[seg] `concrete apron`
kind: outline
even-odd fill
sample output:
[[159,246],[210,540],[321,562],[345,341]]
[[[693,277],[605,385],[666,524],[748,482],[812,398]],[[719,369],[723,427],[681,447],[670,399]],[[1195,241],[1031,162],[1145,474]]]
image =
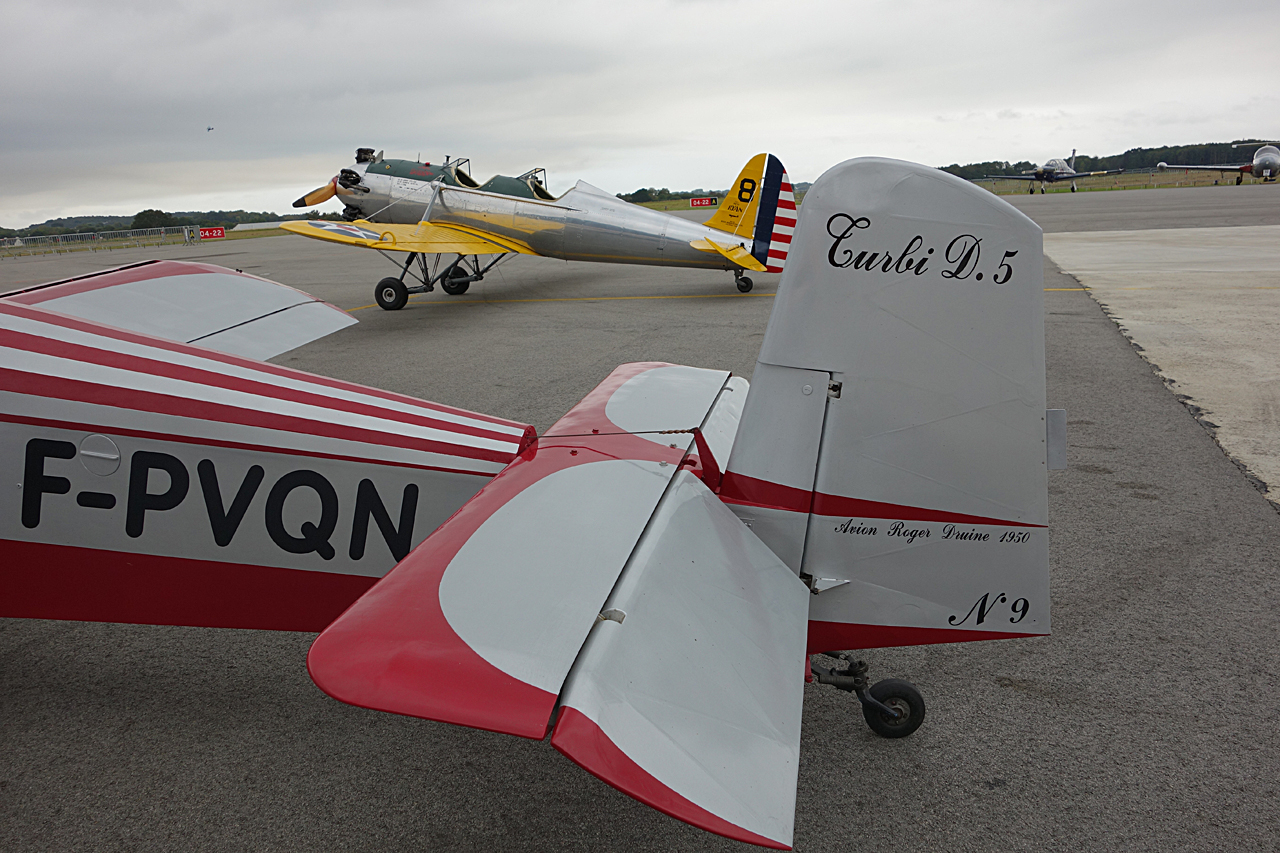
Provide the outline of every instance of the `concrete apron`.
[[1269,501],[1280,505],[1280,226],[1263,226],[1045,234],[1045,254],[1088,289],[1176,393],[1201,410],[1198,415],[1227,452],[1261,482]]

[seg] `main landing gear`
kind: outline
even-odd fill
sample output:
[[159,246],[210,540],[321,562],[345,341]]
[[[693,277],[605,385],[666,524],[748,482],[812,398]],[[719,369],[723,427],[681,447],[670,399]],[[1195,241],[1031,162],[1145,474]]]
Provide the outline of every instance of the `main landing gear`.
[[[482,266],[478,256],[459,256],[437,273],[440,255],[436,255],[436,264],[429,270],[426,255],[412,251],[404,264],[400,276],[383,278],[375,287],[375,299],[380,308],[391,311],[398,310],[405,306],[411,294],[432,292],[436,283],[440,284],[442,290],[449,295],[463,295],[468,289],[471,282],[483,280],[484,275],[510,255],[501,254],[486,265]],[[422,283],[417,285],[407,285],[404,280],[408,274]]]
[[1077,185],[1075,181],[1071,181],[1071,187],[1070,191],[1073,193],[1077,192]]
[[751,291],[753,286],[752,280],[748,277],[742,274],[742,270],[734,270],[735,279],[735,283],[738,290],[743,293],[747,293]]
[[841,690],[854,693],[860,701],[866,722],[875,733],[887,738],[903,738],[915,732],[925,719],[925,705],[921,695],[914,685],[902,679],[884,679],[869,687],[868,666],[864,661],[854,659],[846,652],[835,652],[828,655],[846,663],[846,668],[839,670],[811,664],[811,670],[819,683],[830,684]]

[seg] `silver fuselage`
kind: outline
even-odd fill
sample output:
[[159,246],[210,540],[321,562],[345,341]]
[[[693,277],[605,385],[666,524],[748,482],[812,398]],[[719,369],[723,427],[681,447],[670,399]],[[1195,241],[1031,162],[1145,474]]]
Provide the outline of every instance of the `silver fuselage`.
[[1274,180],[1280,176],[1280,149],[1272,145],[1266,145],[1257,150],[1253,159],[1251,170],[1253,177],[1266,180]]
[[[346,204],[357,209],[361,218],[374,222],[413,224],[423,221],[469,227],[524,243],[540,255],[565,260],[662,265],[727,270],[738,268],[722,256],[691,248],[690,241],[708,239],[724,244],[742,244],[751,249],[751,234],[738,237],[662,212],[631,204],[581,181],[572,189],[552,201],[522,198],[447,185],[439,181],[423,181],[364,173],[361,184],[368,192],[342,196]],[[363,163],[354,171],[365,172]]]

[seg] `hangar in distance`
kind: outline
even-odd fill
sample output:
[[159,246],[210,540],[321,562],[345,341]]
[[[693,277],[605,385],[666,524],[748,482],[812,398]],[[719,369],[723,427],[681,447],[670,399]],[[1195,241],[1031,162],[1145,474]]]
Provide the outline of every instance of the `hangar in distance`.
[[[744,272],[782,272],[796,223],[796,207],[791,184],[780,160],[772,154],[758,154],[746,164],[721,205],[705,225],[630,203],[582,181],[558,197],[546,190],[545,171],[537,168],[517,177],[495,176],[482,184],[469,176],[466,159],[436,164],[386,158],[370,149],[358,149],[354,167],[342,169],[329,183],[293,202],[296,208],[318,204],[336,196],[344,202],[344,223],[310,220],[284,223],[284,229],[309,237],[388,252],[407,253],[399,276],[383,278],[375,287],[376,302],[387,311],[404,307],[410,294],[432,291],[437,282],[447,294],[458,295],[512,254],[528,254],[567,260],[732,270],[738,290],[748,292],[754,284]],[[419,280],[415,287],[405,284],[406,274]],[[482,263],[481,256],[496,256]]]
[[[0,298],[0,478],[18,487],[0,490],[0,616],[320,632],[308,655],[309,674],[326,694],[356,706],[542,740],[606,783],[675,818],[728,837],[780,849],[792,845],[804,686],[808,674],[856,695],[867,724],[888,738],[911,734],[925,717],[920,692],[897,678],[869,684],[865,667],[845,650],[1049,635],[1048,469],[1065,456],[1064,418],[1046,411],[1042,236],[1037,225],[1002,199],[936,168],[864,157],[832,167],[812,186],[750,383],[725,371],[660,363],[622,364],[548,430],[302,372],[259,360],[351,322],[341,311],[265,280],[196,263],[154,262],[26,289]],[[835,670],[805,663],[814,653],[840,654],[849,665]],[[178,290],[184,300],[150,298]]]
[[[1124,169],[1120,169],[1086,172],[1076,172],[1074,167],[1077,150],[1073,149],[1070,159],[1052,158],[1042,165],[1017,175],[987,175],[983,177],[1000,180],[1020,180],[1040,183],[1040,192],[1044,193],[1046,184],[1070,180],[1072,193],[1077,191],[1077,181],[1086,178],[1122,173]],[[1027,191],[1032,194],[1036,191],[1032,182]]]
[[1262,145],[1255,152],[1251,161],[1243,163],[1216,165],[1190,165],[1170,164],[1163,162],[1157,164],[1157,169],[1161,171],[1171,170],[1216,171],[1223,173],[1236,173],[1236,185],[1242,184],[1244,175],[1248,174],[1265,182],[1275,182],[1280,173],[1280,148],[1274,143],[1243,142],[1233,144],[1232,149],[1258,144]]

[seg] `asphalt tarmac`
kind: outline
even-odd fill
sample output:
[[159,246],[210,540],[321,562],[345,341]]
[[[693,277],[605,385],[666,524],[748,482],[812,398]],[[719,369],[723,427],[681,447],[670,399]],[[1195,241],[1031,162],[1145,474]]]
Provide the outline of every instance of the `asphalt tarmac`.
[[[868,651],[873,678],[901,676],[919,685],[929,705],[927,721],[912,738],[890,742],[871,735],[851,697],[819,684],[807,686],[795,842],[796,850],[1275,850],[1280,827],[1280,518],[1086,292],[1046,261],[1049,406],[1068,409],[1070,467],[1050,478],[1051,562],[1055,633],[1052,638]],[[546,744],[358,709],[327,699],[305,675],[308,634],[0,620],[0,850],[32,850],[747,850],[656,813],[579,770]],[[202,258],[293,284],[354,311],[361,323],[277,359],[284,364],[532,423],[543,430],[621,361],[663,360],[751,373],[778,279],[761,275],[751,295],[738,295],[728,274],[582,265],[519,257],[462,297],[423,295],[396,313],[365,307],[385,262],[371,254],[284,236],[140,253],[147,256]],[[1046,202],[1115,198],[1133,227],[1142,227],[1145,196],[1151,222],[1213,220],[1222,189],[1189,190],[1187,215],[1165,209],[1172,190],[1047,196]],[[142,255],[119,252],[0,261],[0,284],[42,281],[134,260]],[[1101,216],[1092,207],[1079,222],[1082,229]]]

